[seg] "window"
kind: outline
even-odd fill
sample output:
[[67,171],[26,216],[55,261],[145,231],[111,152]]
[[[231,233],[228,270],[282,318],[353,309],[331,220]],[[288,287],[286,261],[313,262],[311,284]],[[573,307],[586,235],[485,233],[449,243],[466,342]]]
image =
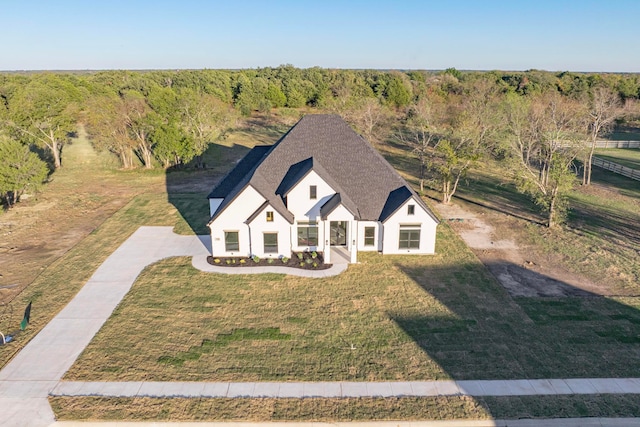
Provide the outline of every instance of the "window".
[[317,186],[313,185],[312,184],[309,188],[310,199],[314,200],[317,199]]
[[264,247],[264,253],[278,253],[278,238],[277,240],[278,234],[276,233],[264,233],[263,235]]
[[239,238],[238,234],[240,234],[236,231],[225,231],[225,251],[230,252],[239,251]]
[[266,221],[269,222],[273,222],[274,220],[274,215],[273,211],[266,211]]
[[400,225],[399,236],[399,249],[419,249],[420,245],[420,225]]
[[310,223],[308,224],[299,224],[297,228],[298,242],[298,246],[318,246],[318,226],[314,223]]
[[415,213],[415,205],[410,204],[409,206],[408,204],[408,210],[407,214],[410,215],[414,215]]
[[374,246],[375,240],[375,227],[365,227],[364,230],[364,246]]

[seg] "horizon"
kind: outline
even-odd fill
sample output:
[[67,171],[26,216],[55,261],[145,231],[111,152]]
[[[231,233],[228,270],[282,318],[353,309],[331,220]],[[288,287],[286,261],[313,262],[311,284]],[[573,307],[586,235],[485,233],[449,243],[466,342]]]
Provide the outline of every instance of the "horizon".
[[583,74],[608,74],[627,75],[640,74],[640,71],[590,71],[565,69],[561,70],[529,69],[523,70],[501,69],[459,69],[452,67],[433,69],[405,68],[354,68],[313,66],[309,67],[299,67],[289,64],[283,64],[276,66],[264,66],[241,68],[151,68],[145,69],[141,68],[137,69],[131,68],[127,69],[123,68],[99,69],[30,69],[0,70],[0,74],[23,73],[95,73],[115,71],[148,72],[154,72],[167,71],[171,72],[190,71],[204,71],[208,70],[217,71],[221,71],[238,72],[246,70],[275,69],[284,66],[291,66],[297,69],[310,69],[317,68],[331,70],[343,70],[364,71],[368,70],[384,72],[398,71],[399,72],[418,72],[437,73],[445,71],[452,68],[463,73],[487,73],[491,72],[514,73],[540,72],[554,74],[566,73]]

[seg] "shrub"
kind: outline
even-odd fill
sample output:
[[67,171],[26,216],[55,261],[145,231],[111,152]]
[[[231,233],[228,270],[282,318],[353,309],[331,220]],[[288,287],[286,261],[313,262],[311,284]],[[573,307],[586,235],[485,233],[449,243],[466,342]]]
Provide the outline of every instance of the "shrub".
[[305,263],[303,262],[301,262],[299,263],[300,267],[304,267],[305,265]]
[[284,257],[282,257],[281,260],[283,264],[284,264],[288,263],[289,259],[290,258]]
[[252,259],[255,263],[259,263],[260,259],[257,255],[254,255],[252,258]]
[[267,263],[269,264],[273,264],[274,260],[273,258],[268,258]]
[[308,264],[312,264],[314,262],[313,259],[309,258],[310,259],[306,259],[305,262]]
[[245,264],[246,262],[246,260],[244,259],[242,259],[238,262],[241,264]]
[[229,259],[228,258],[225,262],[227,263],[225,264],[229,264],[227,265],[231,264],[231,260]]
[[317,268],[318,267],[318,263],[317,262],[313,262],[312,266],[314,267],[312,268]]
[[318,255],[316,251],[314,251],[311,253],[311,257],[314,259],[316,259]]
[[215,258],[214,261],[215,264],[218,264],[222,261],[218,258]]
[[300,252],[296,254],[298,258],[298,259],[302,260],[304,258],[304,254],[301,252]]
[[235,259],[231,259],[231,263],[234,264],[236,263],[236,260]]

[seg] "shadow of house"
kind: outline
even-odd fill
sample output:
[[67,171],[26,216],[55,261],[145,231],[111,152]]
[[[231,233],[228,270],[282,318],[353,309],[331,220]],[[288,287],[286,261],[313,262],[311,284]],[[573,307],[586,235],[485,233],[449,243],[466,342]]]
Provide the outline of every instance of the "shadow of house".
[[[637,308],[612,299],[597,296],[580,291],[578,296],[534,297],[511,297],[480,263],[470,263],[437,270],[420,268],[398,262],[396,266],[430,295],[446,306],[449,311],[438,315],[388,313],[391,319],[455,380],[488,379],[588,378],[597,377],[636,377],[640,368],[640,313]],[[512,264],[508,269],[532,280],[547,281],[546,277],[518,266]],[[576,294],[570,285],[562,283],[566,296]]]
[[202,156],[205,164],[205,169],[195,169],[193,164],[182,165],[181,167],[167,169],[165,173],[166,177],[166,189],[168,200],[177,210],[195,235],[209,235],[207,224],[209,217],[209,206],[207,195],[213,187],[250,149],[240,145],[234,145],[230,147],[216,144],[210,144],[207,150]]

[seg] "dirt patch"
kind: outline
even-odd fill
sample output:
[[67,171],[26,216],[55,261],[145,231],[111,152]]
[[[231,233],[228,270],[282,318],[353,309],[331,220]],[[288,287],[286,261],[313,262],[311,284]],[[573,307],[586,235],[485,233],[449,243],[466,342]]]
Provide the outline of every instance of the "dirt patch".
[[0,213],[0,304],[8,304],[26,287],[36,279],[44,269],[63,255],[122,207],[134,196],[142,192],[164,191],[164,177],[160,175],[141,177],[126,173],[115,173],[104,166],[102,157],[95,152],[86,139],[81,138],[64,149],[63,168],[53,174],[41,193],[23,200],[10,210]]
[[460,236],[508,292],[515,297],[548,297],[608,295],[608,288],[561,268],[553,257],[539,255],[533,248],[519,245],[513,235],[522,225],[521,221],[504,214],[486,211],[477,212],[466,209],[456,204],[445,205],[441,204],[435,206],[440,215]]

